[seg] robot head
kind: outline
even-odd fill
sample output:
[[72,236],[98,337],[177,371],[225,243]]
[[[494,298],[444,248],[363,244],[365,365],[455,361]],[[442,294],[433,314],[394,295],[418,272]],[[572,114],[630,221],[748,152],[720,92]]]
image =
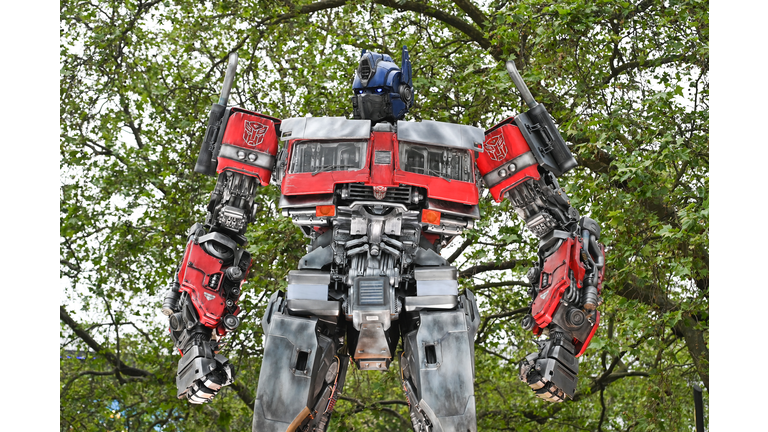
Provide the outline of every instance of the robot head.
[[402,47],[402,68],[398,67],[389,55],[363,50],[355,76],[353,84],[354,95],[352,98],[354,119],[369,119],[374,123],[385,120],[392,122],[403,118],[405,114],[413,104],[413,97],[411,73],[411,66],[406,46]]

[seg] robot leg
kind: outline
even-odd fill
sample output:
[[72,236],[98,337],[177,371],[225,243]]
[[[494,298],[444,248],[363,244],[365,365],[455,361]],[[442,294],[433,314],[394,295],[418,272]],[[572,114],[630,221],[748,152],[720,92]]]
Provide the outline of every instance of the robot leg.
[[404,389],[409,403],[411,419],[415,432],[477,432],[474,392],[474,337],[479,324],[479,313],[473,293],[467,290],[460,298],[458,307],[454,310],[438,311],[420,311],[419,326],[403,336],[404,351],[401,362]]
[[[318,308],[306,303],[292,305],[291,300],[285,301],[282,292],[277,292],[271,298],[262,322],[265,336],[264,353],[254,408],[253,432],[314,431],[325,431],[336,401],[343,387],[350,357],[336,354],[340,344],[339,330],[337,324],[339,306],[337,302],[315,301],[315,306],[319,305],[327,310],[328,315],[317,315]],[[336,316],[332,315],[331,303],[335,303]]]

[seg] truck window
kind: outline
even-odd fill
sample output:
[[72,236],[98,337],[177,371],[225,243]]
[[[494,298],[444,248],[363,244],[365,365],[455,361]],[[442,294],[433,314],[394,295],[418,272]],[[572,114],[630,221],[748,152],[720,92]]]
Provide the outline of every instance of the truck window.
[[367,142],[363,141],[355,142],[299,142],[294,144],[290,169],[290,173],[314,173],[330,171],[359,170],[365,167]]
[[461,181],[472,182],[471,158],[469,151],[465,150],[400,142],[399,146],[400,156],[400,169],[404,171]]

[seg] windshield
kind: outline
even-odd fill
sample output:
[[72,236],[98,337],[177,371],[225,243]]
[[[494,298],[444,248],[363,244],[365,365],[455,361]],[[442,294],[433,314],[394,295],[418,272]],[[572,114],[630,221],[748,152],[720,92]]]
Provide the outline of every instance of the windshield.
[[347,170],[360,170],[365,166],[367,142],[363,141],[356,142],[301,142],[294,144],[290,173],[311,173],[316,174],[320,172]]
[[422,145],[400,142],[400,169],[404,171],[433,176],[444,178],[449,181],[454,180],[472,182],[471,160],[469,151],[457,149]]

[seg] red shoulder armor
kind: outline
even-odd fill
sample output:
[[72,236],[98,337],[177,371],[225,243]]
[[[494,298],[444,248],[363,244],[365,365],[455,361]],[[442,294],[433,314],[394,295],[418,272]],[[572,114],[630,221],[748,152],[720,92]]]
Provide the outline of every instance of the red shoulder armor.
[[222,133],[221,143],[217,157],[218,161],[216,172],[231,171],[239,172],[253,176],[258,176],[262,185],[268,185],[275,163],[275,156],[278,150],[278,128],[281,120],[261,114],[238,108],[231,108],[224,119],[226,125]]
[[513,118],[509,118],[485,132],[484,152],[480,153],[477,159],[477,165],[480,172],[493,197],[497,202],[501,201],[505,192],[528,179],[539,180],[538,164],[526,141],[517,126],[511,124]]

